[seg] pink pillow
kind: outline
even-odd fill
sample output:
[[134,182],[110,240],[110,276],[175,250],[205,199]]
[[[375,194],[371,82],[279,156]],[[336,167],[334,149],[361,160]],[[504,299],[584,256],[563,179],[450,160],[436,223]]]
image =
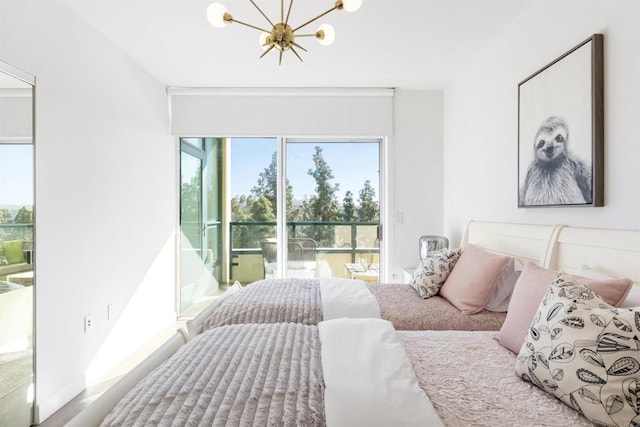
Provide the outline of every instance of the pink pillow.
[[439,292],[441,295],[465,314],[473,314],[483,310],[493,293],[502,272],[510,261],[510,257],[491,253],[474,245],[467,245],[460,256]]
[[[537,309],[548,288],[557,276],[557,272],[540,267],[531,262],[527,262],[515,285],[506,317],[498,337],[501,344],[516,354],[519,353]],[[612,305],[616,305],[623,301],[631,288],[632,282],[628,279],[594,280],[573,276],[580,282],[595,292]]]
[[625,300],[632,287],[632,282],[630,279],[620,278],[615,278],[603,280],[596,280],[574,275],[573,277],[580,283],[594,291],[608,303],[617,307]]

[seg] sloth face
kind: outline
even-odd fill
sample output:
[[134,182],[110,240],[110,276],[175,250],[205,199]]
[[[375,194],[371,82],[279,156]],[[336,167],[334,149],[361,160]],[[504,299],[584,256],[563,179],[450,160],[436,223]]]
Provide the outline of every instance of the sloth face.
[[535,156],[538,160],[549,162],[555,160],[565,152],[567,143],[568,133],[567,127],[563,121],[557,119],[553,120],[549,119],[539,128],[534,144]]

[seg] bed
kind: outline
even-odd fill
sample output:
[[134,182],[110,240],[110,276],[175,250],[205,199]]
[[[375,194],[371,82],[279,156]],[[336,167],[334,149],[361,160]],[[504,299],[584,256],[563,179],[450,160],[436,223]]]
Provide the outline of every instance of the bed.
[[[224,300],[215,302],[186,325],[191,336],[213,327],[239,323],[292,322],[307,324],[316,324],[320,321],[343,317],[379,317],[391,321],[397,330],[499,330],[505,318],[505,312],[484,310],[472,315],[461,315],[458,308],[439,295],[426,299],[421,298],[413,288],[405,284],[367,284],[359,280],[335,279],[294,279],[268,279],[255,282],[246,287],[234,286]],[[549,242],[557,231],[558,226],[538,225],[517,225],[471,221],[466,228],[462,246],[476,245],[497,254],[516,257],[523,262],[532,262],[538,265],[547,265],[550,259]]]
[[[168,349],[162,357],[156,354],[152,368],[158,367],[140,382],[140,370],[133,380],[125,378],[115,392],[103,395],[96,403],[94,410],[88,409],[69,425],[98,425],[106,417],[105,425],[119,425],[127,416],[122,406],[134,408],[134,421],[124,421],[122,425],[139,424],[166,416],[165,423],[179,425],[205,420],[205,424],[259,425],[593,425],[583,415],[539,385],[524,381],[514,372],[519,350],[511,351],[500,341],[502,331],[395,331],[390,322],[380,319],[335,319],[311,325],[297,323],[239,324],[214,327],[199,334],[170,355],[175,348]],[[620,306],[638,305],[636,297],[640,284],[640,231],[600,230],[553,226],[539,264],[570,273],[584,273],[586,267],[603,275],[629,277],[633,283],[633,289],[621,297]],[[612,413],[639,410],[640,394],[640,376],[627,366],[632,358],[626,357],[621,370],[620,363],[608,371],[618,376],[625,370],[626,391],[602,401],[602,406]],[[362,385],[359,380],[378,370],[371,368],[395,359],[390,356],[399,342],[406,359],[382,377],[380,386]],[[223,384],[235,390],[247,387],[241,398],[225,391],[228,401],[215,403],[207,397],[201,401],[202,393],[187,393],[200,388],[213,394]],[[359,326],[351,336],[343,337],[333,344],[317,343],[323,329],[338,337],[355,322]],[[497,238],[491,250],[508,253],[514,249],[510,237]],[[225,374],[240,377],[239,383],[215,378],[216,366],[223,366]],[[369,419],[370,408],[383,408],[392,418]],[[480,230],[504,230],[501,224],[478,223],[470,225]],[[258,330],[273,338],[258,340],[244,338]],[[281,389],[264,387],[269,382],[263,377],[270,372]],[[325,367],[324,361],[337,358],[343,368]],[[362,344],[359,338],[372,333],[370,348]],[[227,340],[244,343],[238,350],[230,350]],[[619,309],[607,308],[612,312],[637,313],[635,308]],[[287,344],[285,336],[301,338],[296,345]],[[203,354],[221,358],[220,362],[205,361]],[[523,342],[520,358],[532,333],[528,333]],[[593,399],[586,387],[580,394],[584,398]],[[272,345],[270,349],[258,348],[256,342]],[[403,420],[403,414],[417,415],[417,419]],[[576,361],[585,360],[593,362],[594,357],[575,357]],[[158,402],[175,402],[160,410]],[[148,396],[143,390],[165,390]],[[297,354],[298,358],[279,356],[288,352]],[[201,353],[191,353],[197,347],[208,349]],[[370,390],[380,391],[380,395],[369,395]],[[183,375],[184,383],[176,382],[176,378]],[[521,229],[516,225],[505,225],[506,228]],[[245,368],[249,365],[259,367],[252,371]],[[381,325],[382,331],[376,336],[377,325]],[[120,401],[126,389],[133,389]],[[323,394],[320,400],[308,396]],[[408,406],[402,406],[402,402],[413,402]],[[217,415],[217,411],[226,411],[224,415]],[[357,371],[358,366],[369,370]]]

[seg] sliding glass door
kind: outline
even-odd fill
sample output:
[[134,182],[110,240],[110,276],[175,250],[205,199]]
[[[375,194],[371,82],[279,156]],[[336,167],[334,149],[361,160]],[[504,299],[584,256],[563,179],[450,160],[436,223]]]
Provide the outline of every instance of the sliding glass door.
[[302,140],[286,139],[285,144],[285,166],[287,187],[286,234],[289,248],[286,277],[341,277],[356,278],[372,282],[379,282],[380,250],[379,240],[380,212],[380,140],[343,141],[337,140]]
[[214,138],[182,138],[180,144],[180,214],[179,309],[181,315],[193,314],[219,292],[222,273],[222,241],[223,237],[222,220],[222,209],[223,201],[221,196],[222,170],[222,140]]
[[182,138],[181,165],[181,300],[192,305],[194,300],[202,297],[201,271],[207,272],[210,258],[219,268],[212,275],[220,291],[236,280],[244,284],[265,278],[286,277],[345,277],[379,282],[381,264],[379,238],[381,197],[381,140],[293,139],[271,137],[233,138]]

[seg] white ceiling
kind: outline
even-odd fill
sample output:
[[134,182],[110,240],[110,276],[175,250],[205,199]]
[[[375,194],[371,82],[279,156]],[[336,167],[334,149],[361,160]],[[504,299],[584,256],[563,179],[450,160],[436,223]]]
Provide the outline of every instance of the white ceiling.
[[[69,0],[71,7],[165,85],[184,87],[360,87],[441,88],[497,35],[502,31],[530,0],[421,0],[364,0],[361,9],[353,13],[335,11],[309,26],[312,33],[321,23],[331,23],[336,31],[336,42],[328,47],[322,46],[312,39],[297,39],[309,52],[302,52],[303,64],[290,52],[285,53],[282,66],[277,66],[277,52],[272,52],[262,59],[257,59],[262,52],[258,44],[258,31],[234,23],[221,29],[212,27],[205,18],[209,1],[165,0]],[[332,0],[299,0],[293,4],[290,22],[296,26],[333,6]],[[222,2],[236,19],[260,26],[267,23],[248,0],[217,0]],[[255,0],[274,22],[280,17],[280,2],[276,0]]]

